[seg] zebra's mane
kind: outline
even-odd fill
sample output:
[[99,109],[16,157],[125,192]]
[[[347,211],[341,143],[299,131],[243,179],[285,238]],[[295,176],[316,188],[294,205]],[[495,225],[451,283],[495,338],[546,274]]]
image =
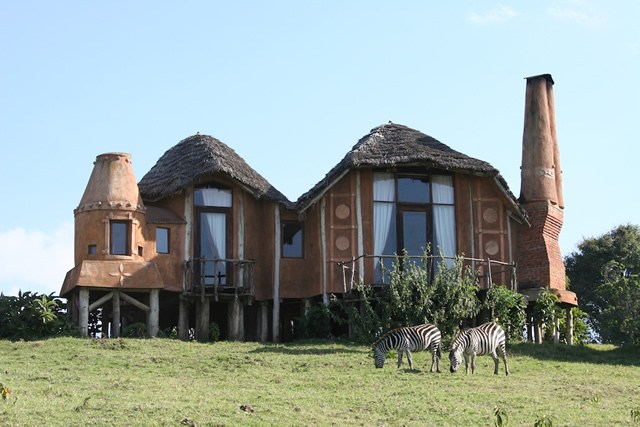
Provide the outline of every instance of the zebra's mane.
[[407,327],[400,327],[390,330],[372,344],[372,348],[374,348],[380,343],[386,339],[390,334],[392,334],[401,329],[405,329]]
[[449,351],[451,351],[453,347],[453,345],[461,336],[465,334],[471,329],[473,328],[463,328],[459,329],[457,333],[454,336],[449,346]]

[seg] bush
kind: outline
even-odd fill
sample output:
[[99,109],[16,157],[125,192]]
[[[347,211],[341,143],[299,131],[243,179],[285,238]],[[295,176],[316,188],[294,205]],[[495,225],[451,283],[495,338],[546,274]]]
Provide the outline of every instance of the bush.
[[526,310],[528,303],[527,298],[522,294],[508,289],[504,286],[498,286],[494,285],[487,293],[486,299],[483,306],[491,311],[491,320],[497,322],[504,330],[509,341],[518,340],[522,340],[526,323]]
[[53,297],[53,293],[49,295],[40,295],[28,291],[23,293],[20,291],[17,297],[13,296],[6,296],[0,293],[0,338],[15,340],[34,340],[56,335],[78,335],[77,328],[71,323],[66,315],[66,304],[61,300]]
[[421,259],[410,258],[405,254],[402,258],[396,257],[396,262],[389,273],[391,280],[387,293],[388,301],[389,324],[384,324],[385,328],[391,328],[429,323],[437,325],[444,337],[451,338],[462,325],[464,321],[476,315],[480,309],[480,302],[477,296],[477,276],[469,267],[465,267],[461,257],[456,257],[450,267],[441,259],[431,281],[433,260],[425,253]]
[[209,337],[212,342],[216,342],[219,341],[220,335],[220,329],[219,325],[215,322],[210,322],[209,329]]
[[136,338],[145,338],[147,335],[147,327],[145,323],[140,322],[136,322],[129,325],[125,327],[122,333],[123,337]]

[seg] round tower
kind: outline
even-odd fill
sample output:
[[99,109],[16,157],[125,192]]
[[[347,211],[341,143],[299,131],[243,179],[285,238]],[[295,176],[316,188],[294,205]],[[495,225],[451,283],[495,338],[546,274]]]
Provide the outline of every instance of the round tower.
[[79,264],[84,260],[114,260],[119,259],[142,260],[144,249],[144,229],[146,212],[131,165],[131,155],[126,153],[106,153],[97,156],[94,167],[79,205],[74,211],[75,221],[75,265]]

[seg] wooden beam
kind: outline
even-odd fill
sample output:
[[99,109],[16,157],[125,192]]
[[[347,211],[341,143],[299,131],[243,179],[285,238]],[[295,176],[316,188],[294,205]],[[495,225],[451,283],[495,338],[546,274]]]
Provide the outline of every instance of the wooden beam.
[[150,312],[150,307],[140,302],[134,298],[128,295],[123,292],[120,292],[121,296],[122,299],[126,301],[140,309],[146,312]]
[[90,305],[89,306],[89,312],[93,311],[97,308],[101,306],[106,302],[113,298],[113,292],[109,292],[104,296],[96,301]]

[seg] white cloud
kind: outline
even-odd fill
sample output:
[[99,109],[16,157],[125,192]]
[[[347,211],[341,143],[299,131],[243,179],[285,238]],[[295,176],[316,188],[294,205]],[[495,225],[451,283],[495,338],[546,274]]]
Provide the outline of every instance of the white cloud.
[[74,228],[73,223],[63,223],[55,230],[49,233],[36,230],[27,230],[19,228],[0,233],[0,291],[6,295],[17,295],[18,290],[35,292],[42,294],[58,293],[62,285],[66,272],[73,267],[74,259]]
[[501,5],[482,14],[480,14],[473,12],[469,14],[468,20],[476,24],[483,24],[481,25],[503,22],[515,18],[518,14],[515,10],[507,6]]
[[565,21],[570,21],[585,26],[594,27],[603,26],[606,22],[606,18],[600,14],[598,12],[592,5],[582,0],[564,0],[556,2],[548,8],[548,13],[553,19]]

